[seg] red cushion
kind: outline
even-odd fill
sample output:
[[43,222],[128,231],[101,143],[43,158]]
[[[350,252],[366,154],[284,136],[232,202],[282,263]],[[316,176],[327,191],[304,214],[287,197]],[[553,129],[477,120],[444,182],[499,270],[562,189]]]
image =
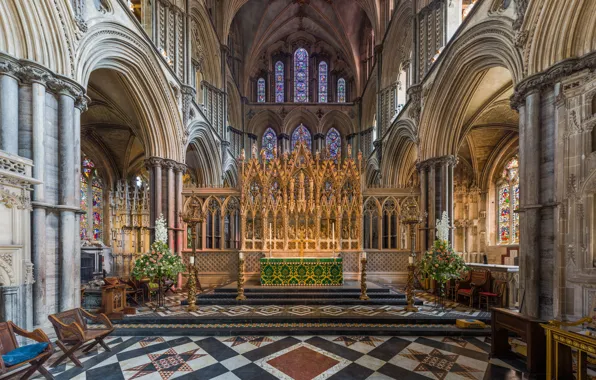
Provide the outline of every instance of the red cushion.
[[479,294],[484,296],[497,297],[498,295],[499,294],[488,292],[480,292]]
[[471,291],[471,289],[459,289],[458,293],[467,294],[469,294]]

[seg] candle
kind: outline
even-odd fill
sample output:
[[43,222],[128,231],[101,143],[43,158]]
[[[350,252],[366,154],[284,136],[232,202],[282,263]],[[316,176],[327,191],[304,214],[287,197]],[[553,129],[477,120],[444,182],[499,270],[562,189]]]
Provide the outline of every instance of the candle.
[[240,260],[244,259],[244,253],[243,252],[239,252],[239,259],[242,259]]
[[190,258],[189,257],[190,265],[194,265],[194,258],[195,260],[194,256],[192,256]]
[[366,252],[362,252],[362,259],[366,259],[367,257],[367,253]]
[[414,258],[413,256],[409,256],[409,264],[413,264],[414,262]]
[[332,241],[335,247],[335,225],[333,222],[332,227]]
[[270,223],[270,232],[269,236],[270,244],[270,250],[272,247],[272,223]]

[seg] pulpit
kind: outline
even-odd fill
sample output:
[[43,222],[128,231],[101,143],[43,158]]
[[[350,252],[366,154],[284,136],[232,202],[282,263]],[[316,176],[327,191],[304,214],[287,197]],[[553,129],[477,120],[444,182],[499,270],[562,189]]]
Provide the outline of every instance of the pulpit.
[[126,293],[127,285],[114,278],[105,278],[106,285],[102,289],[102,306],[100,312],[107,315],[111,319],[122,319],[125,314],[136,314],[136,309],[127,305],[127,300]]

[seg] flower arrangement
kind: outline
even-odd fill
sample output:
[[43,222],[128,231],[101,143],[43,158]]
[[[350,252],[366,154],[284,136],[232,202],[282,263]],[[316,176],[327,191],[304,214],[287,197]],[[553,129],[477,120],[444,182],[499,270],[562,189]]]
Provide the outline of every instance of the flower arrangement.
[[465,262],[461,256],[454,251],[448,241],[449,229],[449,220],[446,212],[444,212],[441,220],[437,220],[437,239],[434,243],[432,249],[426,252],[421,259],[419,265],[420,271],[430,278],[436,281],[442,286],[446,281],[459,277],[462,271],[467,270]]
[[156,220],[155,235],[155,240],[151,247],[150,252],[144,254],[134,262],[134,266],[131,272],[131,276],[136,279],[148,278],[153,282],[158,282],[165,279],[174,280],[178,274],[184,272],[186,268],[182,262],[181,257],[176,255],[172,254],[167,243],[168,238],[165,220],[162,215]]

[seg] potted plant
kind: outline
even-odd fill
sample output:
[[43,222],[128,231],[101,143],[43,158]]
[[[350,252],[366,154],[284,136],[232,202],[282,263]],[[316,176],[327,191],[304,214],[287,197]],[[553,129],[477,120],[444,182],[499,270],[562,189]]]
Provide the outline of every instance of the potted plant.
[[449,242],[449,231],[450,227],[447,212],[443,212],[441,220],[437,219],[436,224],[437,234],[437,238],[434,242],[433,247],[423,255],[419,263],[419,269],[426,277],[436,281],[438,287],[437,292],[439,296],[439,304],[442,309],[444,305],[443,302],[445,284],[448,280],[458,278],[463,271],[467,270],[465,262],[461,256],[454,251]]
[[180,256],[172,254],[167,242],[168,238],[166,223],[162,215],[156,220],[155,231],[155,240],[151,246],[150,252],[144,254],[135,261],[134,266],[131,272],[131,276],[138,280],[148,278],[150,282],[149,285],[151,292],[151,284],[157,284],[158,303],[157,308],[164,308],[163,282],[169,280],[174,281],[178,275],[186,270]]

